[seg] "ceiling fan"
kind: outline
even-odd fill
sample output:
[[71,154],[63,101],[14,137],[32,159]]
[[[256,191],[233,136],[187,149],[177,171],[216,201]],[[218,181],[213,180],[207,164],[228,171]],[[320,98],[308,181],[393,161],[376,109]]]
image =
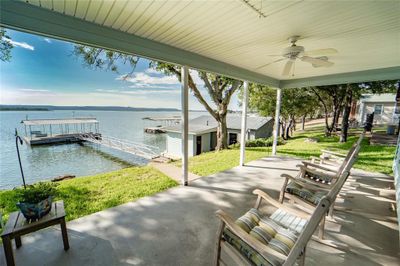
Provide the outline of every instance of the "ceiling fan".
[[[297,46],[296,43],[299,40],[300,36],[293,36],[289,38],[290,46],[284,49],[280,55],[268,55],[271,56],[277,56],[284,57],[259,67],[256,69],[261,69],[269,65],[282,61],[287,60],[282,72],[282,76],[289,76],[290,74],[294,75],[295,64],[296,60],[301,60],[301,61],[310,63],[314,68],[321,67],[329,67],[335,64],[327,59],[329,58],[324,55],[334,54],[338,52],[336,49],[332,48],[320,49],[308,51],[305,51],[305,48],[302,46]],[[317,57],[311,57],[313,56],[319,56]]]

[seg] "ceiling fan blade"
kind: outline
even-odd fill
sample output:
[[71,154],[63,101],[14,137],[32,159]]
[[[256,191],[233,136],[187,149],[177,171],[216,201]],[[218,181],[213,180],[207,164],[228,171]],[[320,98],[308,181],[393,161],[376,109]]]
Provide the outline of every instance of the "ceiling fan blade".
[[304,56],[300,58],[302,61],[310,63],[316,66],[317,67],[322,66],[326,67],[330,67],[330,66],[334,65],[334,63],[326,60],[318,59],[320,58],[315,58],[307,56]]
[[284,76],[289,76],[291,72],[292,68],[294,64],[294,60],[290,60],[285,64],[282,74]]
[[320,55],[326,55],[335,54],[339,52],[336,49],[332,48],[327,48],[325,49],[320,49],[308,51],[307,51],[303,54],[309,56]]
[[276,60],[272,62],[266,64],[256,68],[256,70],[261,69],[268,66],[268,65],[272,65],[271,64],[279,62],[284,60],[288,58],[282,58],[277,60]]

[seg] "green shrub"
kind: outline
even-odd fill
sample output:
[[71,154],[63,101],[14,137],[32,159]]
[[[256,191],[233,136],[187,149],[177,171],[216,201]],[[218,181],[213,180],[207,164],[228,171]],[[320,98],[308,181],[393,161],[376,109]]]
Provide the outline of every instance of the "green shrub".
[[[246,143],[246,147],[269,147],[273,145],[273,137],[269,137],[271,138],[260,138],[252,140],[247,141]],[[278,146],[279,145],[283,144],[281,140],[279,138],[278,142]]]

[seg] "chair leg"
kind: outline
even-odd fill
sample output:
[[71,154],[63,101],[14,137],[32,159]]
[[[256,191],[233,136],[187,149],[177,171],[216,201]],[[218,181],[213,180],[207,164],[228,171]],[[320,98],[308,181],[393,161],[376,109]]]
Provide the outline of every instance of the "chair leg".
[[306,251],[306,247],[304,247],[304,249],[302,253],[299,258],[298,263],[299,266],[304,266],[305,264]]
[[215,266],[219,266],[220,264],[221,247],[221,240],[223,231],[225,226],[224,222],[221,221],[217,232],[216,247],[214,257],[214,264]]
[[325,216],[326,215],[324,215],[320,223],[319,227],[319,231],[318,236],[320,239],[324,239],[324,235],[325,219],[326,219]]
[[283,203],[285,192],[289,179],[287,178],[286,177],[280,193],[279,200],[280,203]]
[[333,219],[333,214],[335,202],[333,202],[330,207],[329,210],[328,214],[331,219]]

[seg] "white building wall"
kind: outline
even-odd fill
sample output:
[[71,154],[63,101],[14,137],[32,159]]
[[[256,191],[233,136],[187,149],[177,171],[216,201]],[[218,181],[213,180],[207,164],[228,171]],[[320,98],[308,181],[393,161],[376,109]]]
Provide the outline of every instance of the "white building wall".
[[[182,144],[181,137],[181,133],[169,132],[167,134],[167,149],[166,151],[167,155],[168,155],[180,158],[182,157],[181,144]],[[189,140],[188,138],[189,146],[188,152],[189,156],[193,156],[194,154],[194,147],[193,135],[189,135]]]
[[375,105],[383,105],[383,107],[382,114],[379,115],[375,114],[374,117],[374,124],[381,125],[385,125],[393,123],[394,122],[395,124],[397,120],[393,120],[394,110],[395,110],[394,103],[365,103],[364,106],[364,113],[362,114],[363,120],[360,122],[364,122],[366,118],[366,114],[370,114],[370,113],[374,112]]

